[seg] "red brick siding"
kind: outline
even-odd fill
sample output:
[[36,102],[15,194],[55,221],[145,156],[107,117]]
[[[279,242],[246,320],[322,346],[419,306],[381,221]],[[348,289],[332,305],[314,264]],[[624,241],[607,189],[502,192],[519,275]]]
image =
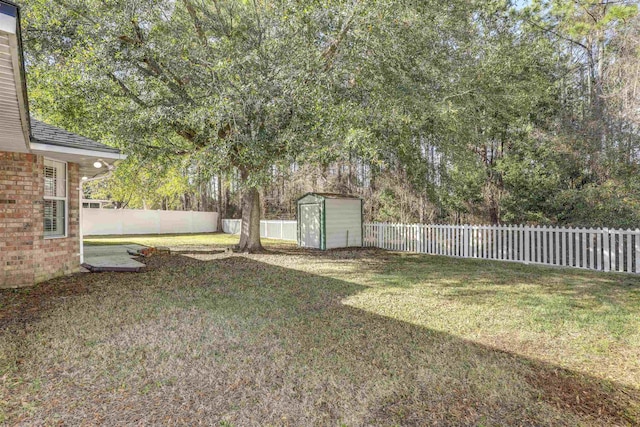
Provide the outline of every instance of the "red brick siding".
[[57,276],[74,272],[79,269],[79,179],[78,164],[68,163],[68,208],[69,218],[66,238],[44,239],[44,212],[43,204],[44,196],[44,157],[30,154],[0,152],[0,269],[0,288],[28,286]]

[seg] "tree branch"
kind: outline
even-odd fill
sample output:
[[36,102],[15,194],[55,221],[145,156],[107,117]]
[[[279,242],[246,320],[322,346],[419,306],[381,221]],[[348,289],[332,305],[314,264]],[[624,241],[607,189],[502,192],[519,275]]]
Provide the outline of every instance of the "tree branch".
[[108,77],[117,84],[122,90],[125,94],[127,96],[137,104],[142,107],[148,108],[148,106],[145,102],[141,100],[138,96],[119,79],[112,73],[108,73]]
[[360,0],[356,0],[351,13],[342,27],[338,35],[334,41],[330,43],[330,44],[322,54],[321,56],[325,59],[325,71],[331,70],[336,55],[341,44],[345,38],[352,25],[358,7],[360,3]]
[[574,44],[583,48],[589,52],[591,52],[591,49],[582,43],[573,39],[570,38],[562,35],[556,31],[550,28],[546,28],[529,19],[526,19],[527,22],[541,30],[552,34],[564,40]]
[[203,46],[207,46],[207,39],[205,33],[199,20],[197,17],[195,9],[189,0],[182,0],[192,20],[197,34]]

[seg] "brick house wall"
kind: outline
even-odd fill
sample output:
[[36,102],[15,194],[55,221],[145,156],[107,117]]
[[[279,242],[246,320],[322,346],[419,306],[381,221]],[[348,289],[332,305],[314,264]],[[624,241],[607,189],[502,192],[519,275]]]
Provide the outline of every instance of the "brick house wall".
[[79,271],[79,192],[80,180],[78,164],[68,162],[68,223],[67,238],[44,238],[44,157],[31,154],[0,152],[0,288],[7,288],[27,286],[58,276]]

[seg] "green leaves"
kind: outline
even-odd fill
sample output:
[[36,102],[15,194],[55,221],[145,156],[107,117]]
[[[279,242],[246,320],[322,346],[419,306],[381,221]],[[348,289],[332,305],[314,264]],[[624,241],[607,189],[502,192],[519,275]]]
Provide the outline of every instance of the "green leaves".
[[[364,164],[373,177],[386,174],[389,180],[375,197],[389,218],[398,210],[388,205],[401,192],[409,209],[427,204],[433,217],[489,221],[555,221],[565,217],[546,200],[553,194],[591,184],[599,185],[611,178],[626,180],[637,170],[637,126],[629,117],[637,117],[633,75],[637,4],[630,2],[539,0],[515,8],[507,1],[420,2],[328,0],[312,1],[250,1],[142,0],[135,2],[84,0],[28,0],[23,14],[32,110],[43,119],[121,147],[138,160],[171,173],[246,173],[245,187],[266,187],[273,180],[273,165],[285,170],[291,163],[327,166],[341,162]],[[171,186],[150,179],[150,185],[184,191],[188,186],[171,178]]]

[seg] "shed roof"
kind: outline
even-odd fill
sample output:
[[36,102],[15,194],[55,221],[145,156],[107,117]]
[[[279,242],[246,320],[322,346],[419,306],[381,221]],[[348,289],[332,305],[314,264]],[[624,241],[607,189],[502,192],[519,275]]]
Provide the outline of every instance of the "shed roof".
[[89,150],[110,153],[119,153],[120,151],[116,148],[111,147],[82,136],[75,134],[54,126],[45,123],[31,118],[32,141],[47,144],[66,147]]
[[324,198],[331,199],[361,199],[360,197],[352,195],[347,195],[338,193],[316,192],[310,192],[305,194],[299,198],[297,199],[299,200],[307,196],[312,195]]

